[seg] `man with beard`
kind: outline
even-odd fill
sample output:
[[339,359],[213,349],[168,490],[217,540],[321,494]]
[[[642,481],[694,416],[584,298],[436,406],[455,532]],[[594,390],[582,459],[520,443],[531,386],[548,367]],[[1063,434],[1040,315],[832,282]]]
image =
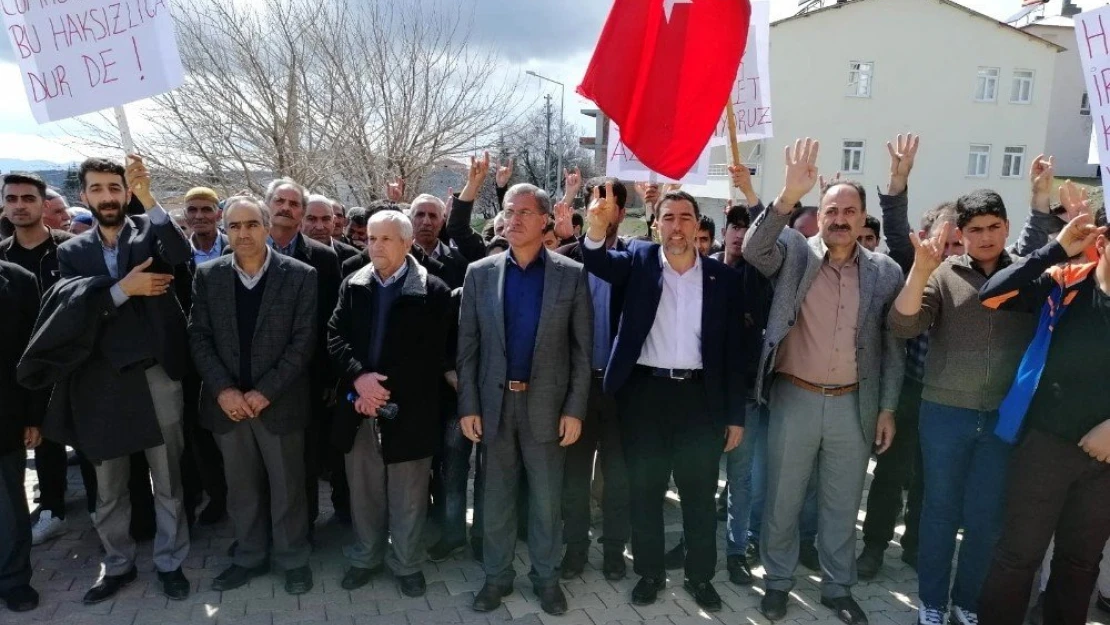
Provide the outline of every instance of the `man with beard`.
[[742,342],[742,299],[736,273],[717,261],[701,256],[694,245],[700,214],[696,199],[682,191],[666,191],[657,205],[655,224],[663,244],[637,245],[625,251],[604,249],[605,237],[620,214],[612,182],[605,183],[604,198],[595,186],[589,211],[589,224],[582,254],[587,270],[625,292],[622,315],[604,377],[604,391],[616,397],[631,491],[631,533],[635,572],[642,577],[631,592],[634,605],[651,605],[665,586],[663,508],[668,482],[673,472],[681,500],[686,551],[684,586],[703,610],[720,611],[723,602],[711,583],[716,563],[715,529],[716,525],[715,495],[720,454],[737,448],[743,436],[744,412]]
[[[89,439],[73,441],[100,462],[96,467],[98,498],[95,525],[105,549],[103,575],[84,597],[86,605],[111,599],[123,587],[136,580],[135,556],[136,544],[129,534],[131,507],[128,491],[131,452],[144,451],[148,462],[158,510],[153,560],[165,595],[178,601],[187,597],[191,586],[180,570],[189,548],[180,472],[183,441],[182,421],[183,397],[181,382],[188,362],[185,316],[171,287],[173,267],[188,262],[191,252],[188,241],[151,194],[151,178],[141,158],[131,155],[127,167],[99,158],[85,160],[78,172],[83,201],[92,209],[99,226],[57,248],[61,278],[107,276],[118,281],[112,286],[96,346],[103,358],[119,366],[116,382],[98,389],[81,388],[81,378],[70,379],[70,399],[85,398],[95,404],[73,407],[72,421],[85,421],[85,428],[76,423],[75,431]],[[146,215],[128,216],[123,210],[134,196],[144,206]],[[160,440],[161,444],[128,449],[128,443]],[[93,455],[94,446],[105,451]],[[128,414],[133,420],[118,421]]]
[[[331,369],[326,341],[327,323],[337,303],[339,285],[341,281],[339,257],[331,247],[304,235],[301,231],[308,200],[305,188],[288,177],[271,181],[266,191],[265,202],[272,215],[271,237],[275,251],[302,261],[316,269],[318,282],[317,301],[317,340],[311,364],[311,402],[313,417],[306,431],[305,440],[306,482],[309,518],[309,536],[313,537],[313,526],[319,511],[318,483],[324,462],[336,462],[337,454],[328,442],[327,432],[331,419],[330,405],[336,381]],[[346,486],[340,479],[333,483],[333,502],[339,515],[348,512]]]
[[50,187],[46,189],[43,213],[43,223],[52,230],[67,231],[71,221],[67,210],[69,206],[66,198]]
[[440,198],[429,194],[423,194],[416,197],[411,204],[411,218],[414,228],[415,244],[430,258],[436,259],[444,265],[444,270],[440,276],[452,289],[462,286],[468,262],[458,251],[445,244],[439,237],[446,223],[446,205]]
[[207,187],[194,187],[185,194],[185,210],[186,222],[192,233],[189,238],[193,251],[193,268],[205,262],[218,258],[222,255],[227,244],[227,236],[218,230],[217,224],[222,217],[222,212],[216,192]]
[[[37,279],[40,293],[44,293],[59,280],[58,247],[72,237],[68,233],[47,226],[44,194],[49,192],[43,181],[36,176],[28,174],[9,174],[3,177],[4,214],[9,217],[15,229],[14,235],[0,242],[0,259],[14,263],[32,273]],[[40,497],[39,517],[32,529],[32,545],[38,545],[64,534],[67,528],[65,505],[67,458],[65,446],[53,441],[45,440],[35,450],[35,467],[39,479]],[[96,494],[95,474],[91,464],[78,452],[90,510],[94,510]],[[44,405],[49,396],[49,391],[35,398]]]
[[305,234],[310,238],[324,245],[329,246],[336,252],[340,264],[350,258],[359,254],[358,249],[341,241],[334,237],[335,225],[335,202],[322,195],[312,194],[308,197],[302,225]]
[[785,229],[798,201],[816,185],[819,144],[806,138],[787,150],[785,184],[782,193],[754,222],[743,248],[743,257],[776,284],[767,326],[756,387],[761,403],[769,403],[767,500],[760,546],[767,590],[760,609],[770,621],[784,618],[799,553],[799,518],[812,472],[818,472],[820,530],[817,539],[823,578],[820,601],[848,625],[866,624],[868,618],[850,594],[856,581],[855,527],[872,447],[879,455],[889,448],[895,433],[894,415],[902,382],[905,352],[886,321],[903,281],[900,267],[887,256],[869,252],[856,242],[866,214],[866,193],[859,183],[837,181],[822,192],[818,217],[819,235],[806,240],[798,231]]

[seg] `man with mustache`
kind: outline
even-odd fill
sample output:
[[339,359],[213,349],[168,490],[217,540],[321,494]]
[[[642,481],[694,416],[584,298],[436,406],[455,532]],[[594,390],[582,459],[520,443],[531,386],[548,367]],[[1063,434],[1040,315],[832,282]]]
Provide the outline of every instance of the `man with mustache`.
[[855,526],[872,446],[880,455],[890,446],[895,432],[894,416],[903,377],[905,350],[887,325],[887,315],[902,285],[902,272],[891,258],[870,252],[856,242],[866,215],[866,193],[860,184],[838,180],[823,191],[818,210],[818,235],[807,240],[797,231],[786,228],[796,204],[816,186],[819,143],[806,138],[786,150],[786,180],[780,196],[754,221],[743,248],[743,257],[776,284],[764,340],[756,391],[761,403],[769,403],[767,500],[760,546],[767,590],[760,609],[770,621],[785,618],[799,553],[799,516],[812,472],[818,471],[820,533],[817,539],[823,578],[821,603],[849,625],[864,625],[868,618],[850,594],[856,579]]
[[593,188],[587,234],[581,247],[586,270],[624,292],[622,315],[604,376],[603,391],[615,396],[630,485],[631,538],[635,572],[642,577],[631,592],[634,605],[651,605],[665,586],[663,504],[672,471],[681,499],[686,550],[684,587],[704,610],[719,611],[723,602],[710,582],[715,570],[716,487],[720,455],[736,448],[742,442],[745,407],[742,346],[742,295],[737,273],[718,261],[699,255],[694,244],[700,216],[697,200],[684,191],[667,191],[657,204],[655,224],[662,244],[637,244],[625,250],[604,248],[606,237],[621,214],[612,182],[606,182],[603,197],[598,186]]
[[429,257],[443,263],[444,269],[440,276],[452,289],[461,287],[464,279],[468,262],[458,251],[444,243],[441,238],[441,233],[446,223],[446,205],[440,198],[429,194],[423,194],[415,197],[411,204],[410,214],[414,229],[415,244]]
[[222,255],[227,244],[227,236],[218,230],[217,224],[222,217],[222,211],[219,206],[219,198],[214,190],[204,187],[194,187],[185,194],[185,210],[186,222],[192,233],[189,238],[193,251],[193,266],[215,259]]
[[[317,271],[317,339],[310,368],[312,419],[305,433],[306,485],[309,507],[309,536],[313,537],[313,526],[319,511],[318,483],[323,459],[335,456],[327,435],[332,413],[328,407],[336,380],[331,370],[326,341],[327,323],[336,306],[340,281],[340,265],[337,254],[331,247],[304,235],[301,231],[309,196],[305,188],[290,178],[281,178],[271,182],[267,188],[264,200],[272,215],[270,234],[273,248],[277,251],[312,266]],[[346,502],[347,498],[341,484],[333,484],[333,502]]]
[[[98,221],[97,227],[62,244],[57,251],[62,279],[109,276],[115,281],[105,299],[96,351],[118,370],[97,374],[114,376],[111,382],[84,389],[96,379],[87,374],[69,380],[69,399],[83,398],[90,405],[73,405],[75,443],[97,461],[98,502],[95,524],[105,550],[103,575],[83,598],[87,605],[108,600],[137,578],[134,541],[129,534],[131,507],[129,496],[130,453],[143,451],[148,462],[158,511],[153,559],[164,595],[177,601],[187,597],[191,587],[180,568],[190,549],[180,473],[184,437],[182,428],[183,396],[181,380],[186,374],[188,360],[185,315],[171,286],[173,268],[191,259],[189,242],[152,195],[150,175],[140,157],[131,154],[127,168],[106,159],[90,158],[78,170],[83,202],[89,206]],[[124,209],[135,196],[147,213],[128,217]]]
[[302,228],[308,237],[324,245],[331,247],[336,253],[340,264],[360,253],[358,249],[341,241],[334,237],[335,223],[334,201],[322,195],[312,194],[308,198],[303,220]]

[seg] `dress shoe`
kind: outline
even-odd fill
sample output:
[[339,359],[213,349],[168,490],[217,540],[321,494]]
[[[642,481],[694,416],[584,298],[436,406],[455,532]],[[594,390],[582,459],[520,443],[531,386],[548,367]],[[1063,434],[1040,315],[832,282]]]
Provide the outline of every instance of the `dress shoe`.
[[454,543],[450,543],[440,540],[427,550],[428,559],[434,563],[443,562],[450,559],[456,554],[466,548],[466,542]]
[[82,602],[87,605],[96,604],[111,598],[121,589],[137,579],[137,569],[133,566],[129,571],[120,575],[104,575],[85,595]]
[[678,570],[683,569],[685,565],[686,549],[684,541],[681,538],[678,544],[664,555],[664,566],[665,570]]
[[684,580],[684,589],[693,596],[698,606],[709,612],[716,612],[721,610],[722,606],[721,598],[710,582],[694,582],[690,580]]
[[183,600],[188,597],[191,589],[191,584],[183,574],[182,570],[180,568],[169,572],[158,572],[158,578],[162,585],[163,594],[171,600]]
[[341,587],[345,590],[353,590],[361,587],[370,582],[372,578],[384,570],[384,566],[380,565],[370,569],[358,567],[350,567],[346,572],[341,582]]
[[633,605],[644,606],[649,605],[655,602],[659,592],[665,589],[667,581],[663,578],[654,578],[642,577],[632,590],[631,601]]
[[209,503],[197,518],[199,525],[204,526],[208,526],[218,524],[227,517],[226,502],[210,501]]
[[285,589],[288,594],[293,595],[298,595],[308,593],[313,587],[313,575],[310,567],[306,565],[304,566],[286,571],[285,578]]
[[625,578],[627,571],[627,566],[625,561],[623,548],[613,548],[605,547],[603,554],[603,564],[602,569],[605,579],[611,581],[617,581]]
[[12,589],[3,594],[3,598],[9,611],[14,612],[26,612],[37,608],[39,601],[39,594],[29,585],[23,585]]
[[414,598],[423,596],[426,592],[426,581],[423,572],[418,572],[413,574],[404,576],[397,576],[397,580],[402,594],[408,597]]
[[819,572],[821,570],[819,554],[816,546],[813,541],[803,541],[800,546],[799,553],[799,562],[808,569]]
[[768,589],[760,604],[760,611],[768,620],[775,621],[783,619],[787,613],[787,605],[789,597],[787,592],[779,590],[772,590]]
[[728,555],[726,568],[728,572],[730,582],[737,585],[744,586],[751,586],[753,578],[752,573],[744,555]]
[[546,613],[555,616],[566,614],[568,608],[566,597],[557,582],[555,585],[547,587],[534,589],[540,601],[541,609]]
[[883,563],[885,549],[878,546],[865,545],[863,550],[857,561],[857,570],[858,578],[864,580],[872,580],[877,576],[882,567]]
[[226,591],[235,589],[247,584],[253,578],[269,573],[271,567],[267,561],[262,564],[252,568],[243,567],[238,565],[232,565],[219,574],[213,581],[211,586],[212,590],[219,591]]
[[868,625],[868,620],[866,615],[856,601],[850,596],[843,596],[845,597],[831,598],[821,597],[821,604],[834,611],[837,617],[847,625]]
[[482,612],[489,612],[495,610],[501,606],[503,597],[509,595],[512,591],[512,587],[502,587],[486,582],[475,597],[472,607],[475,611]]
[[567,580],[573,579],[581,575],[587,563],[587,550],[575,547],[568,547],[560,566],[560,570],[562,579]]

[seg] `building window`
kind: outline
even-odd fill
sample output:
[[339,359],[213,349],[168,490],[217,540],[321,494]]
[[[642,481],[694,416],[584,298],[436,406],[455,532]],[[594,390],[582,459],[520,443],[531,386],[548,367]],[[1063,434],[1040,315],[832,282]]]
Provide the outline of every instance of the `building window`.
[[859,174],[863,173],[864,150],[864,142],[857,140],[847,140],[843,142],[842,151],[842,159],[841,172],[849,174]]
[[870,97],[872,84],[873,70],[873,62],[866,62],[850,61],[849,83],[847,91],[847,95],[851,97]]
[[1087,116],[1091,115],[1090,102],[1088,94],[1086,92],[1082,94],[1080,111],[1080,115]]
[[984,178],[988,176],[990,153],[991,149],[990,145],[972,144],[970,148],[967,171],[967,177],[979,177]]
[[1029,104],[1032,100],[1032,96],[1034,80],[1034,72],[1031,70],[1020,70],[1014,70],[1010,102],[1018,104]]
[[975,94],[975,100],[981,102],[992,102],[996,101],[999,72],[999,68],[981,67],[978,70],[977,82]]
[[1005,178],[1019,178],[1023,177],[1024,169],[1025,147],[1015,146],[1008,146],[1004,150],[1001,175]]

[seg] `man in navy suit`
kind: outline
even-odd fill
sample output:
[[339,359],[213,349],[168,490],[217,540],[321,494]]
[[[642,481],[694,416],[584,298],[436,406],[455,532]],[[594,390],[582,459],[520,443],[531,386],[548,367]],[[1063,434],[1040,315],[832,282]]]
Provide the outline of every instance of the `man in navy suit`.
[[622,315],[604,379],[604,392],[615,394],[630,483],[632,531],[631,539],[636,573],[642,577],[631,593],[635,605],[650,605],[665,586],[663,502],[672,470],[679,491],[687,546],[684,586],[704,610],[720,610],[722,601],[710,582],[716,566],[715,499],[720,454],[736,448],[743,435],[745,396],[743,380],[742,330],[743,309],[738,275],[721,262],[699,256],[694,243],[700,212],[695,198],[680,190],[665,194],[659,203],[656,222],[662,244],[638,244],[625,250],[604,249],[607,230],[620,214],[611,182],[606,182],[604,198],[595,187],[589,212],[589,228],[581,249],[586,270],[625,292]]

